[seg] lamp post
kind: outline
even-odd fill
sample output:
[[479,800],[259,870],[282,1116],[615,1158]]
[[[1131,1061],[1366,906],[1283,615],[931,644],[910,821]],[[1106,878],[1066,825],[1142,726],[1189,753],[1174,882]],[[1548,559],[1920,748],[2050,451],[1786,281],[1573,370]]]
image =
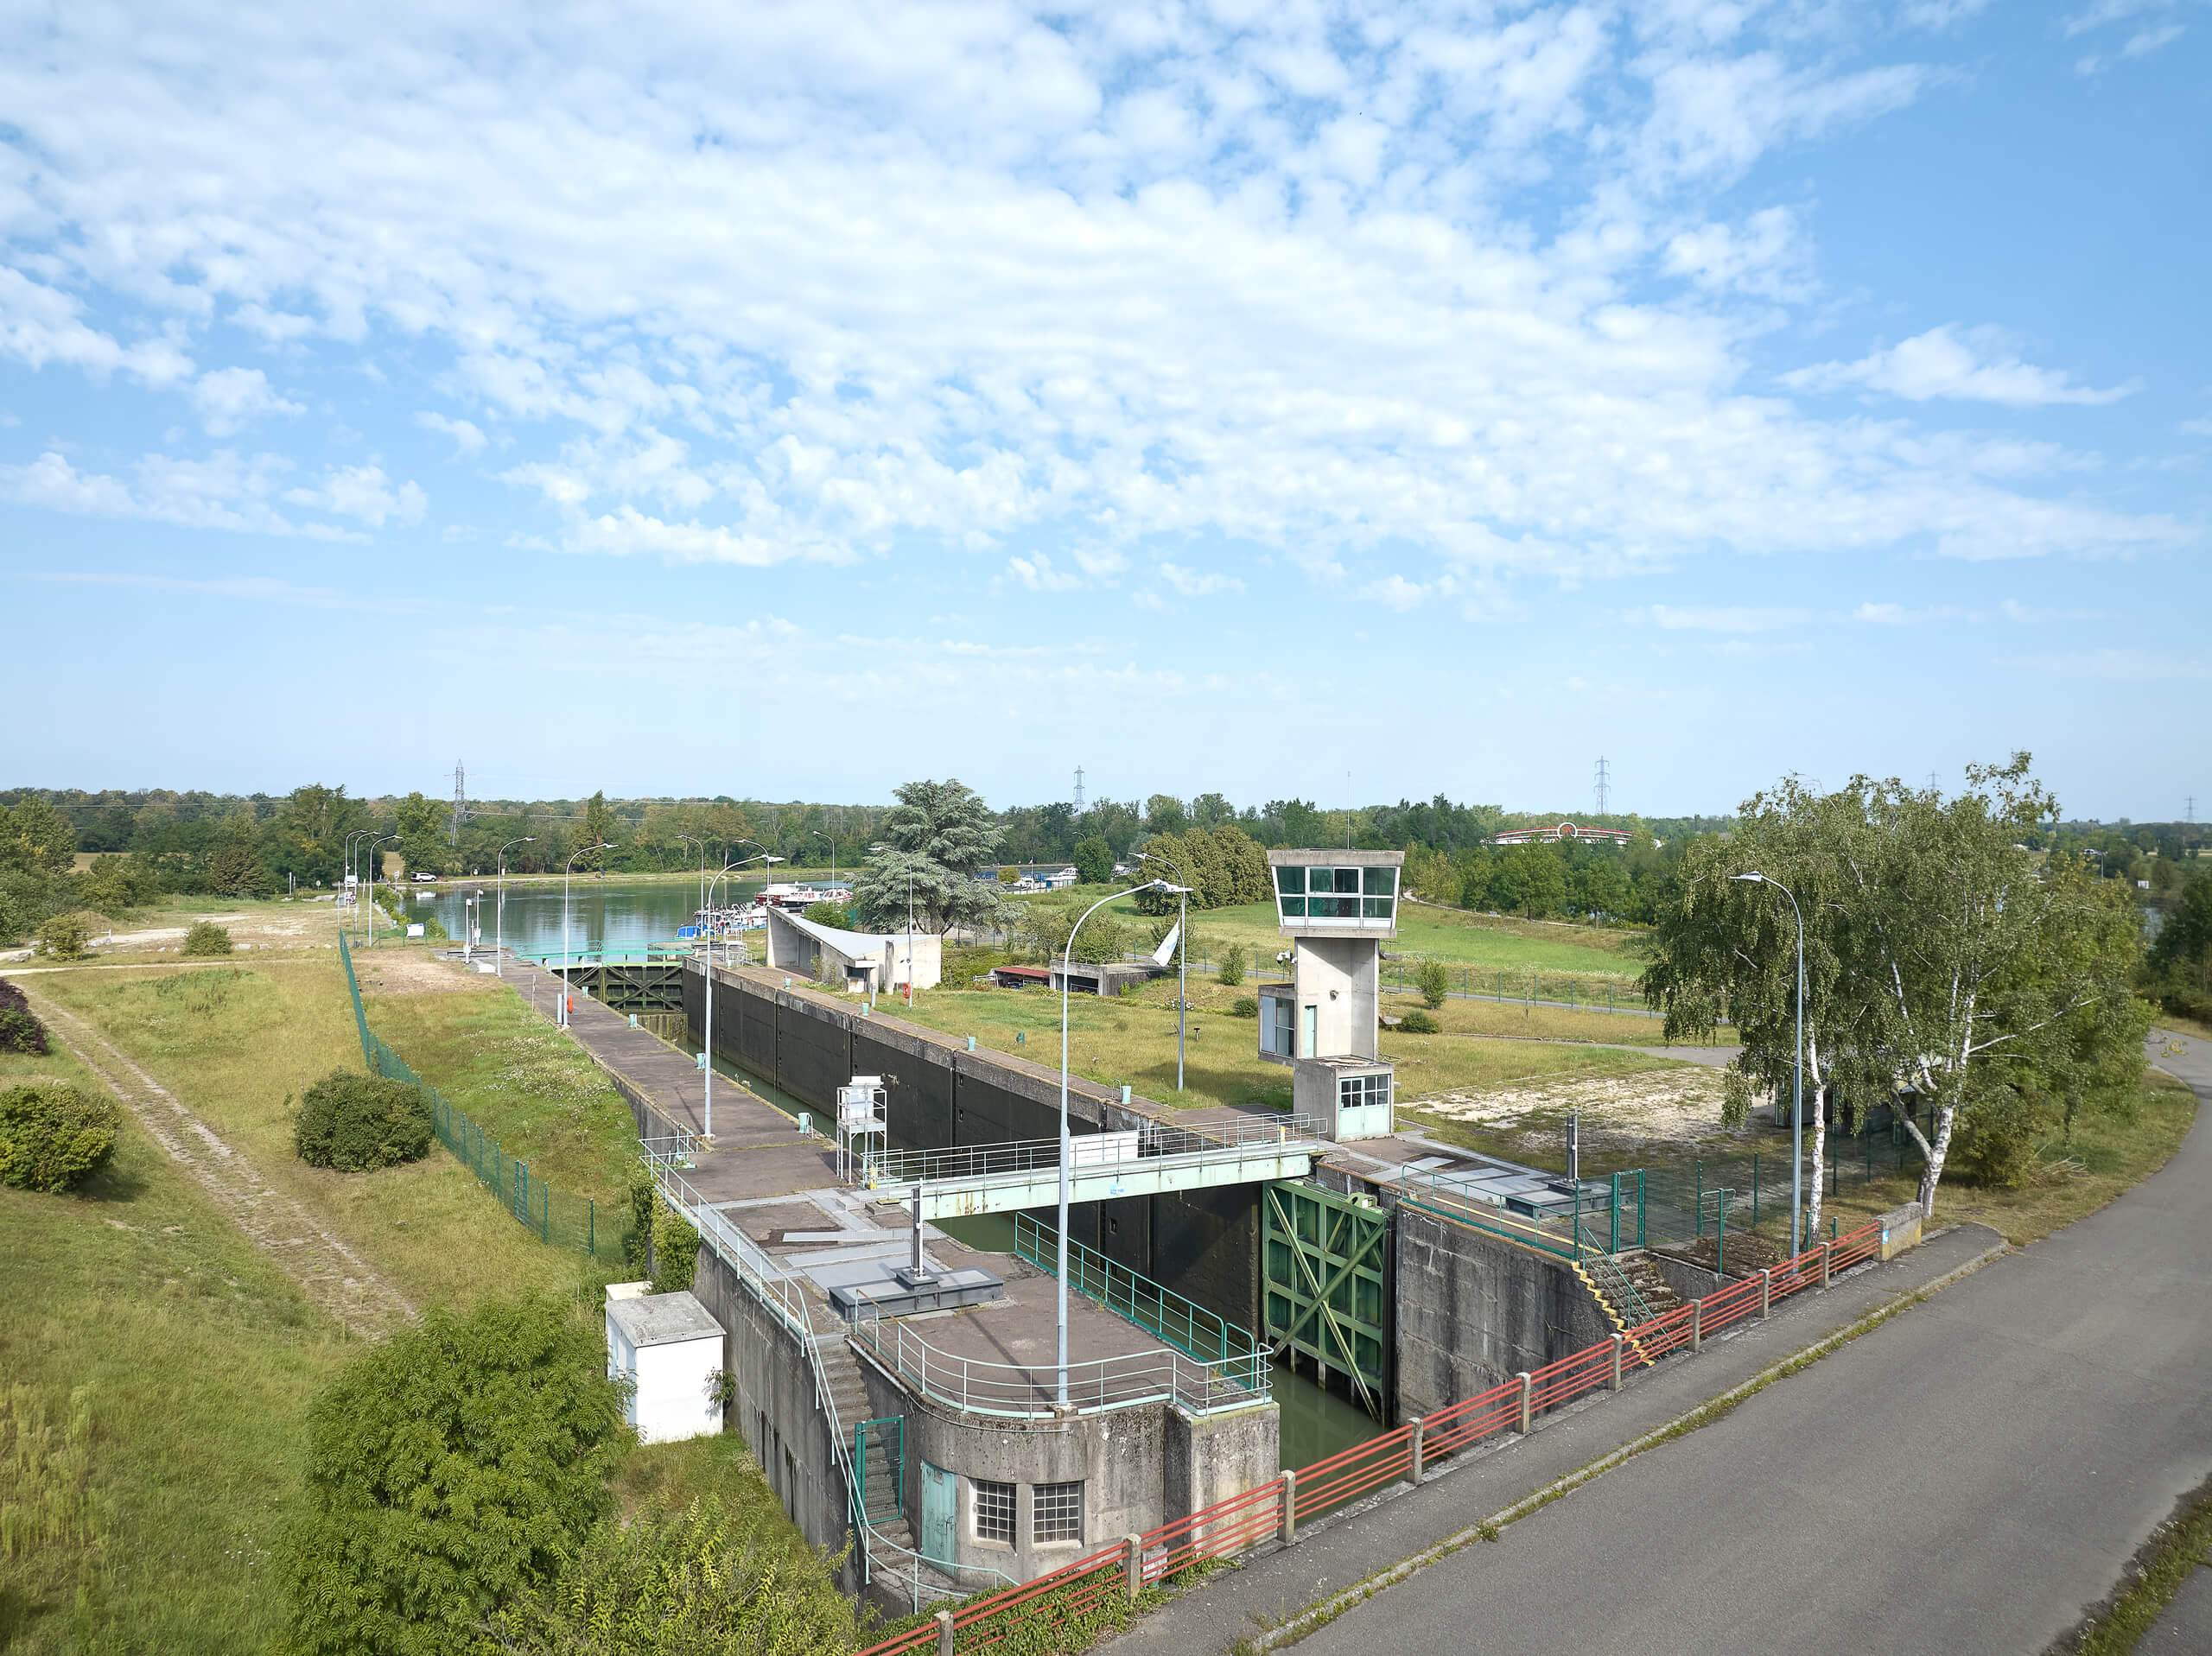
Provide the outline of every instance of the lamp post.
[[372,841],[367,848],[370,877],[367,889],[370,903],[367,918],[367,946],[373,948],[374,934],[374,891],[376,881],[376,850],[378,846],[404,837],[397,833]]
[[373,829],[355,829],[346,834],[343,867],[346,875],[353,880],[351,894],[359,906],[359,879],[355,858],[356,842],[364,834],[373,834]]
[[1735,882],[1766,884],[1783,892],[1791,902],[1796,929],[1796,1034],[1793,1086],[1792,1135],[1791,1257],[1802,1251],[1802,1101],[1805,983],[1803,961],[1803,933],[1802,911],[1793,892],[1762,872],[1752,872],[1730,877]]
[[496,875],[498,884],[495,907],[495,974],[503,977],[504,953],[503,920],[504,917],[504,857],[506,850],[522,843],[534,843],[536,836],[524,836],[507,842],[500,847],[498,854]]
[[834,835],[824,830],[809,830],[809,837],[823,837],[830,848],[830,886],[833,893],[836,886]]
[[1070,1079],[1069,1014],[1070,977],[1073,942],[1082,923],[1107,903],[1134,891],[1165,887],[1167,882],[1156,879],[1126,891],[1109,893],[1087,910],[1072,926],[1063,955],[1062,1060],[1059,1092],[1057,1280],[1057,1403],[1063,1409],[1068,1405],[1068,1246],[1071,1143],[1068,1108]]
[[[1187,930],[1187,897],[1192,888],[1181,884],[1164,887],[1179,895],[1179,921],[1176,936],[1179,972],[1179,1005],[1177,1088],[1179,1094],[1185,1089],[1185,1035],[1187,1010],[1187,951],[1190,939]],[[1170,860],[1152,851],[1138,853],[1139,860],[1157,861],[1167,867],[1179,881],[1184,878]]]
[[564,866],[563,904],[563,969],[562,974],[563,987],[559,1006],[559,1025],[564,1029],[569,1025],[570,914],[570,881],[575,860],[579,857],[611,847],[611,841],[601,843],[580,848],[571,854]]
[[[710,923],[704,968],[704,1037],[702,1044],[704,1101],[702,1137],[712,1139],[713,1019],[713,982],[712,934]],[[775,862],[779,860],[764,850],[759,855],[727,863],[707,888],[710,904],[713,887],[734,869],[758,861]],[[760,843],[747,839],[738,843]]]

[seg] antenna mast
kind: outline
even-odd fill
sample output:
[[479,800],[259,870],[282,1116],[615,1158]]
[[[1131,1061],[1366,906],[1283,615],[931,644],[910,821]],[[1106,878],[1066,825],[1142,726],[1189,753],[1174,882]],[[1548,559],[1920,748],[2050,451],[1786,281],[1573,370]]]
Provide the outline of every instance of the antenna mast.
[[1073,815],[1079,817],[1084,813],[1084,771],[1079,765],[1074,773]]
[[465,786],[465,767],[458,758],[454,770],[454,796],[448,833],[448,845],[457,846],[461,828],[467,817],[467,810]]
[[1595,805],[1597,816],[1602,820],[1609,814],[1610,791],[1609,763],[1607,758],[1601,756],[1597,762],[1595,779]]

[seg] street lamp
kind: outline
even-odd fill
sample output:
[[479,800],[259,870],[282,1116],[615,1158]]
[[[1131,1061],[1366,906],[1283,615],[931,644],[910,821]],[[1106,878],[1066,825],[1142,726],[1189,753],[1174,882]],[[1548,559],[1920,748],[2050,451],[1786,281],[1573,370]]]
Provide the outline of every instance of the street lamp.
[[830,886],[833,892],[836,887],[834,836],[824,830],[810,830],[807,837],[823,837],[830,846]]
[[[1058,1198],[1057,1401],[1063,1409],[1068,1405],[1068,1268],[1071,1142],[1068,1108],[1070,1078],[1069,1034],[1069,1002],[1072,945],[1081,924],[1105,904],[1131,892],[1166,887],[1167,881],[1155,879],[1127,891],[1109,893],[1087,910],[1071,930],[1063,956],[1062,1059],[1059,1098]],[[920,1223],[918,1202],[916,1222]]]
[[578,848],[569,858],[564,866],[563,905],[563,968],[562,975],[563,986],[560,1004],[559,1026],[566,1029],[569,1022],[570,987],[569,974],[570,968],[570,882],[574,861],[583,855],[612,847],[610,841]]
[[[704,1105],[702,1137],[712,1139],[712,1080],[714,1073],[712,1041],[713,993],[712,923],[710,918],[704,968],[704,1035],[702,1044],[704,1085]],[[715,876],[708,889],[709,914],[713,885],[717,884],[734,869],[758,861],[772,863],[780,860],[763,849],[759,855],[730,862]],[[760,843],[747,839],[738,843]]]
[[1766,884],[1783,892],[1791,902],[1796,925],[1796,1041],[1792,1120],[1793,1147],[1791,1225],[1791,1257],[1802,1251],[1802,1101],[1805,980],[1803,961],[1803,934],[1802,911],[1793,892],[1762,872],[1752,872],[1729,877],[1734,882]]
[[504,951],[503,922],[504,917],[504,857],[506,850],[522,843],[534,843],[536,836],[524,836],[501,845],[498,853],[496,876],[498,883],[495,909],[495,974],[503,977]]
[[374,934],[374,889],[376,882],[376,847],[383,844],[403,838],[401,834],[395,833],[375,840],[365,848],[369,864],[369,874],[368,896],[370,900],[367,918],[367,946],[373,948]]
[[[1179,922],[1177,934],[1179,971],[1179,1012],[1177,1088],[1179,1094],[1185,1089],[1185,1032],[1187,1011],[1187,954],[1190,939],[1187,930],[1187,897],[1192,888],[1184,885],[1166,885],[1163,881],[1162,887],[1179,895]],[[1160,861],[1181,880],[1181,873],[1168,859],[1153,851],[1139,852],[1139,860]]]

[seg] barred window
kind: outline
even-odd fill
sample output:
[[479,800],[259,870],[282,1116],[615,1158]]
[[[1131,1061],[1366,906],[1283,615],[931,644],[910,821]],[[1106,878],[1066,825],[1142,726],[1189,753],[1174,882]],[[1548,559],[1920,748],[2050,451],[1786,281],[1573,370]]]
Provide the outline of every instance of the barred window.
[[1082,1541],[1082,1485],[1081,1482],[1034,1486],[1033,1506],[1033,1539],[1037,1543]]
[[1015,1531],[1015,1486],[1010,1483],[971,1479],[975,1532],[979,1539],[1014,1545]]

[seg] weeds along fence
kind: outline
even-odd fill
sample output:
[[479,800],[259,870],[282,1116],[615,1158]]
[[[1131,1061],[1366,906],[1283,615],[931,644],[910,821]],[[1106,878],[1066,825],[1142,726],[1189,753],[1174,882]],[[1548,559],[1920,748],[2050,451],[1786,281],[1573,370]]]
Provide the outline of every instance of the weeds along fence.
[[[1630,977],[1507,970],[1464,966],[1446,961],[1447,994],[1453,999],[1489,999],[1501,1003],[1562,1007],[1575,1011],[1656,1018]],[[1417,993],[1423,960],[1405,956],[1381,963],[1382,984],[1387,988]]]
[[[1645,1240],[1656,1245],[1691,1243],[1713,1238],[1724,1223],[1728,1231],[1770,1232],[1785,1241],[1791,1202],[1790,1158],[1788,1154],[1764,1155],[1756,1152],[1748,1156],[1696,1160],[1687,1167],[1643,1169],[1641,1174],[1642,1221]],[[1891,1120],[1849,1138],[1830,1133],[1826,1140],[1820,1182],[1829,1196],[1895,1177],[1917,1177],[1925,1159],[1901,1122]],[[1808,1158],[1807,1194],[1811,1194]]]
[[1633,1345],[1620,1335],[1262,1485],[1127,1541],[1116,1542],[1032,1582],[966,1602],[863,1652],[861,1656],[920,1656],[930,1652],[976,1653],[1002,1645],[1009,1651],[1058,1650],[1057,1630],[1074,1631],[1123,1609],[1141,1593],[1272,1539],[1294,1544],[1300,1526],[1396,1482],[1418,1482],[1434,1462],[1504,1434],[1529,1432],[1537,1415],[1600,1389],[1616,1389],[1624,1373],[1678,1350],[1699,1348],[1703,1340],[1796,1292],[1826,1285],[1833,1274],[1876,1256],[1882,1247],[1882,1227],[1874,1222],[1635,1328]]
[[626,1206],[611,1206],[607,1216],[598,1215],[595,1201],[561,1191],[533,1174],[528,1164],[509,1155],[480,1125],[448,1101],[369,1028],[350,952],[341,930],[340,947],[366,1065],[370,1072],[418,1087],[432,1103],[435,1133],[440,1143],[474,1174],[518,1222],[545,1243],[571,1248],[607,1264],[622,1264],[630,1257],[632,1222]]

